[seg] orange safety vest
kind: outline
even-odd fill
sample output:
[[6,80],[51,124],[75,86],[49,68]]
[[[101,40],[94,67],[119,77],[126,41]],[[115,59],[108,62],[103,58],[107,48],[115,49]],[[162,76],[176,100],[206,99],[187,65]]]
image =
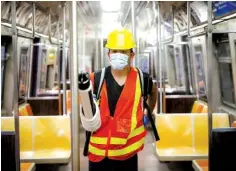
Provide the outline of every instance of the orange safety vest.
[[[142,100],[140,80],[138,72],[135,68],[131,67],[131,70],[127,77],[127,80],[122,91],[117,103],[114,115],[114,117],[110,116],[106,84],[105,79],[103,85],[101,89],[101,97],[99,102],[101,119],[102,123],[100,128],[96,132],[92,133],[90,140],[88,152],[88,157],[90,161],[94,162],[98,162],[107,157],[111,159],[118,160],[124,160],[132,156],[143,149],[144,145],[144,140],[147,132],[144,127],[143,122]],[[91,79],[94,86],[94,75],[91,75]]]

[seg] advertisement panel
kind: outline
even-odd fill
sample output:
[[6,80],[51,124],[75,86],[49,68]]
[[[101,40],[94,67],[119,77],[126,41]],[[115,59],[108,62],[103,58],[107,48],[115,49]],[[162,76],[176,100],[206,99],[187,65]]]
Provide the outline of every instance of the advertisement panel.
[[216,19],[217,18],[222,17],[232,13],[236,12],[236,1],[213,1],[212,3],[214,15]]

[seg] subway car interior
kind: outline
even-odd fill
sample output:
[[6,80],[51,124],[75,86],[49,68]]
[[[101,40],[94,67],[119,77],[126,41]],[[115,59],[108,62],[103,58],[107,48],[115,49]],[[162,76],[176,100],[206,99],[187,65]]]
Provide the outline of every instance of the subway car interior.
[[153,83],[157,88],[157,100],[155,108],[152,114],[160,140],[156,142],[149,124],[147,128],[148,132],[146,136],[144,149],[138,153],[138,167],[140,171],[236,171],[236,81],[236,1],[118,1],[105,0],[103,1],[1,1],[1,167],[3,171],[88,171],[88,158],[83,153],[86,138],[85,130],[82,126],[80,117],[81,107],[81,100],[78,87],[78,76],[80,72],[92,73],[110,65],[106,44],[109,33],[115,29],[126,28],[132,32],[136,45],[134,49],[135,56],[132,65],[149,74],[153,78]]

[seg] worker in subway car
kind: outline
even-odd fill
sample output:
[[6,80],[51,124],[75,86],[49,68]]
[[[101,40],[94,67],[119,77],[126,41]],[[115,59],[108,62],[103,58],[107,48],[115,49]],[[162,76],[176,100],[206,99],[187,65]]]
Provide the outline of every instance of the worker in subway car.
[[[135,56],[133,49],[136,47],[132,34],[129,30],[122,28],[124,29],[118,29],[113,31],[109,34],[106,46],[109,50],[108,54],[109,58],[110,66],[105,68],[104,80],[100,90],[100,94],[99,99],[96,99],[99,104],[101,122],[101,126],[94,132],[91,135],[88,147],[89,171],[138,171],[138,154],[144,147],[144,140],[147,133],[145,127],[148,123],[147,110],[143,110],[143,106],[142,87],[140,79],[140,69],[131,66],[131,63]],[[147,103],[151,112],[151,114],[155,106],[157,98],[157,88],[153,85],[152,78],[147,73],[143,73],[144,83],[144,92],[148,95]],[[93,92],[97,87],[96,78],[101,80],[101,70],[91,73],[90,78],[93,85]],[[94,92],[98,93],[97,90]]]

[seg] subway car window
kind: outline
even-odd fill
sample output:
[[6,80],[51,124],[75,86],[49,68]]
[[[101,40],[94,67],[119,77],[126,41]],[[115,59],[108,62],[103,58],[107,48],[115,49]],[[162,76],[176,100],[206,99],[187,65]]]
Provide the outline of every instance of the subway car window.
[[179,47],[176,47],[175,50],[175,55],[176,69],[177,69],[176,71],[177,83],[180,87],[184,87],[185,85],[185,79],[183,64],[183,57]]
[[1,46],[1,104],[3,101],[3,94],[4,80],[4,73],[5,69],[6,57],[6,51],[5,46]]
[[38,87],[37,94],[44,92],[46,88],[46,80],[47,70],[46,61],[47,49],[42,49],[41,55],[39,56],[40,62],[40,67],[39,65],[40,69],[39,68],[40,72],[38,72],[38,78],[39,82]]
[[218,57],[221,58],[229,58],[230,56],[230,48],[229,43],[220,43],[218,46]]
[[220,75],[220,79],[222,91],[221,93],[222,97],[222,101],[228,105],[235,107],[235,100],[234,93],[235,89],[233,83],[232,66],[232,64],[230,63],[219,63]]
[[19,84],[20,89],[19,92],[19,96],[25,96],[26,90],[27,73],[28,71],[28,65],[27,65],[29,60],[28,56],[30,52],[29,53],[29,48],[27,47],[21,47],[20,52],[20,58],[19,73],[20,74],[19,77],[20,86]]
[[[185,68],[184,66],[186,77],[186,91],[189,93],[193,93],[193,77],[194,75],[192,69],[191,62],[191,58],[190,54],[189,47],[188,45],[183,45],[182,49],[184,53],[183,54],[184,60],[184,64]],[[182,40],[185,41],[184,39],[186,39],[186,37]]]
[[205,99],[206,97],[206,85],[205,76],[204,65],[203,54],[202,47],[200,46],[195,46],[195,53],[196,69],[197,77],[198,89],[199,87],[198,91],[201,97],[201,98]]
[[176,73],[177,73],[175,60],[174,51],[174,47],[172,46],[167,46],[167,53],[168,69],[168,79],[169,77],[168,81],[169,85],[171,85],[173,87],[177,85],[177,77]]
[[219,71],[221,91],[221,97],[222,103],[228,106],[236,108],[235,96],[235,86],[233,80],[232,60],[231,54],[230,51],[229,38],[227,34],[221,34],[218,37],[216,42],[217,42],[216,46],[217,50],[217,59],[219,66]]

